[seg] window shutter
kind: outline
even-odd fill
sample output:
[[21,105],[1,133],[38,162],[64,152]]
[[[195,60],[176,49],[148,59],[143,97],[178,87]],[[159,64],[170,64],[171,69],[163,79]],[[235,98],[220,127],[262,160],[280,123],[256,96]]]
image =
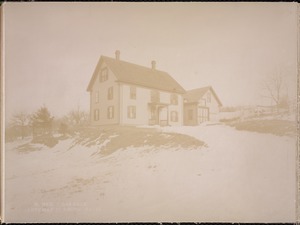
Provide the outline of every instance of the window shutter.
[[127,111],[127,117],[130,118],[130,106],[128,106]]

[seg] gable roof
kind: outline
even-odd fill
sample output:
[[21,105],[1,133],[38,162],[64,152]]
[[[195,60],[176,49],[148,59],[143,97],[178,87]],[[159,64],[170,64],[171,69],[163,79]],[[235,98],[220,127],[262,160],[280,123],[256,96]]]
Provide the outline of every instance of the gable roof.
[[206,86],[208,87],[205,87],[194,89],[187,91],[184,95],[184,99],[185,99],[187,103],[194,103],[199,101],[205,94],[209,89],[213,94],[215,98],[221,107],[222,105],[222,104],[220,100],[211,86]]
[[159,70],[146,67],[127,62],[104,56],[101,56],[99,61],[88,86],[87,91],[90,91],[100,69],[100,65],[104,62],[106,63],[108,68],[113,72],[117,79],[117,81],[132,84],[138,85],[170,92],[174,92],[183,94],[185,91],[183,87],[174,79],[167,73]]

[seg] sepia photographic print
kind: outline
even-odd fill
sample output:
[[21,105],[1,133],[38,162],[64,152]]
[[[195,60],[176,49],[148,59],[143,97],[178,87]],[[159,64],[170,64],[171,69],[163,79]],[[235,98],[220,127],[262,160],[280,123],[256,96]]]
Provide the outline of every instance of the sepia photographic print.
[[6,2],[1,5],[1,137],[1,220],[6,223],[31,222],[266,222],[293,223],[297,222],[297,135],[298,13],[298,3],[198,3],[102,2],[42,3]]

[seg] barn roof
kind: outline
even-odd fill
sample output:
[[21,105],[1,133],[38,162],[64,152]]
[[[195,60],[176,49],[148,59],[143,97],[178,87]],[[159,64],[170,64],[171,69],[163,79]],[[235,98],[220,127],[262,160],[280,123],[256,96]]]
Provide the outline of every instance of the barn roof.
[[195,103],[199,101],[205,94],[208,90],[211,90],[215,98],[221,107],[222,105],[222,104],[220,100],[216,94],[214,90],[211,86],[207,86],[207,87],[198,88],[187,91],[184,95],[184,99],[185,99],[187,103]]
[[163,71],[142,66],[127,62],[117,59],[104,56],[101,56],[93,75],[88,86],[87,91],[90,91],[100,69],[100,65],[105,62],[108,68],[113,72],[117,79],[117,81],[132,84],[143,86],[145,87],[157,89],[165,91],[179,93],[183,94],[185,91],[183,87],[174,79],[167,73]]

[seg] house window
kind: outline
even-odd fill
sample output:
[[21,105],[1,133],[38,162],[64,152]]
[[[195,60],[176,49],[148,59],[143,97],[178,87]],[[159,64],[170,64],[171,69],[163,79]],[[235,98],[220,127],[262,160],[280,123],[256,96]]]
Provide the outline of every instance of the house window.
[[159,102],[160,100],[160,98],[159,91],[153,90],[151,92],[151,102]]
[[209,91],[207,94],[207,103],[210,103],[211,101],[211,93]]
[[171,111],[171,121],[174,122],[178,122],[178,112],[176,111]]
[[114,99],[113,98],[113,87],[109,87],[111,88],[108,88],[108,95],[107,96],[108,100]]
[[98,103],[99,101],[99,91],[96,91],[95,94],[95,102]]
[[131,119],[135,119],[136,117],[136,107],[134,106],[128,106],[127,113],[127,117]]
[[188,110],[188,120],[193,120],[193,109],[189,109],[191,110]]
[[104,81],[108,80],[108,69],[106,68],[102,69],[100,72],[100,76],[99,80],[100,82],[104,82]]
[[170,101],[172,105],[178,105],[178,95],[174,94],[171,94],[170,99],[171,97]]
[[206,106],[206,99],[202,98],[200,101],[200,105],[202,106]]
[[99,109],[95,109],[94,112],[94,121],[98,121],[99,119]]
[[130,99],[136,99],[136,87],[132,86],[130,88]]
[[107,108],[107,118],[109,119],[113,119],[114,117],[114,108],[115,107],[111,106]]

